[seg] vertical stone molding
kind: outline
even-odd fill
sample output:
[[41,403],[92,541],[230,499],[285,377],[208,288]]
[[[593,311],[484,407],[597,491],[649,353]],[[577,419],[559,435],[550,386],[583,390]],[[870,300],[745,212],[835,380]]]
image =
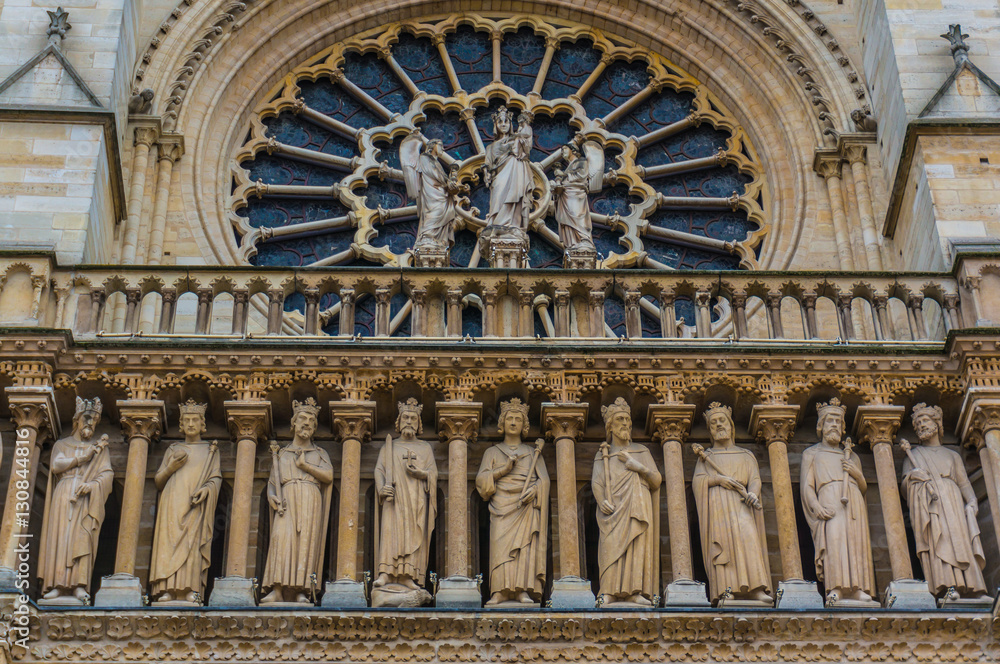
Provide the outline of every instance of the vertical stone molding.
[[331,418],[334,432],[342,446],[342,463],[339,489],[338,544],[336,555],[336,580],[327,583],[322,603],[325,607],[348,608],[362,608],[367,607],[363,584],[358,578],[357,559],[359,519],[361,444],[370,438],[375,422],[375,403],[368,401],[343,400],[330,402]]
[[95,606],[142,607],[142,588],[135,574],[136,558],[146,476],[149,445],[160,437],[166,426],[165,402],[157,400],[120,400],[116,403],[120,416],[120,422],[128,444],[128,453],[122,502],[114,575],[104,578],[95,597]]
[[158,144],[159,148],[156,188],[154,194],[154,200],[146,262],[154,265],[160,263],[163,257],[167,207],[169,200],[169,193],[174,163],[179,160],[184,151],[183,137],[176,134],[165,134],[160,136]]
[[151,148],[159,136],[158,118],[153,125],[144,121],[136,126],[134,130],[134,145],[126,223],[124,232],[122,254],[122,264],[134,264],[136,261],[141,219],[146,186],[146,176]]
[[854,424],[855,433],[859,441],[870,446],[873,452],[892,575],[892,581],[886,591],[886,601],[896,608],[933,609],[938,605],[928,590],[926,582],[914,580],[907,539],[892,448],[893,439],[901,424],[906,407],[890,405],[867,405],[858,407]]
[[663,447],[670,554],[671,558],[671,580],[663,591],[664,606],[710,606],[704,584],[693,580],[693,568],[687,508],[682,446],[687,440],[695,414],[696,406],[689,404],[654,404],[649,406],[647,413],[646,432]]
[[[12,419],[16,426],[14,445],[7,445],[7,453],[12,455],[11,470],[7,488],[2,524],[0,524],[0,591],[10,590],[16,592],[18,556],[16,547],[22,543],[27,533],[40,458],[41,445],[47,438],[56,439],[59,434],[59,419],[52,388],[44,386],[8,387],[5,391],[7,396]],[[27,489],[17,484],[26,480],[29,484]]]
[[844,154],[851,168],[861,224],[865,253],[869,269],[879,271],[883,270],[883,266],[878,239],[878,232],[875,225],[875,218],[866,164],[868,144],[851,142],[844,145]]
[[551,602],[553,608],[589,608],[594,606],[595,599],[590,582],[581,576],[577,497],[575,442],[583,433],[587,423],[588,403],[543,403],[541,415],[543,430],[554,439],[556,451],[557,517],[559,552],[559,577],[553,583]]
[[756,440],[767,446],[778,528],[778,535],[782,568],[782,575],[776,600],[776,608],[807,609],[823,609],[824,603],[816,583],[804,581],[787,446],[794,434],[800,407],[796,405],[776,404],[771,405],[759,404],[752,407],[749,430]]
[[842,178],[841,159],[835,150],[833,155],[817,151],[814,167],[817,173],[826,180],[828,195],[833,223],[840,269],[849,271],[855,269],[850,240],[850,234],[842,187]]
[[470,575],[469,485],[468,480],[468,444],[477,441],[482,415],[482,403],[453,401],[436,403],[439,437],[448,447],[448,466],[447,521],[446,578],[441,580],[436,599],[436,607],[480,608],[481,596],[475,581]]
[[209,602],[210,606],[251,606],[255,604],[252,582],[247,576],[247,565],[251,511],[257,442],[268,436],[272,430],[271,405],[268,401],[249,400],[245,401],[228,401],[224,403],[228,427],[237,445],[236,462],[226,558],[225,576],[216,580]]
[[[966,397],[959,423],[959,432],[963,441],[970,446],[975,446],[980,455],[993,523],[1000,524],[1000,473],[1000,397],[1000,392],[993,391],[984,393],[973,388]],[[997,540],[1000,546],[1000,528],[995,528]]]

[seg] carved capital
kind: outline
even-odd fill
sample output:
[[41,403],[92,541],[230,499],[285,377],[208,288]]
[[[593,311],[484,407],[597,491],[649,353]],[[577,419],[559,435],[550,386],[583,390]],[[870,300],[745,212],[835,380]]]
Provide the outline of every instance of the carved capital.
[[144,439],[148,442],[155,442],[163,432],[167,420],[164,402],[159,400],[145,400],[134,399],[130,400],[120,400],[116,402],[120,417],[120,422],[127,441],[138,438]]
[[331,419],[334,432],[342,443],[352,439],[363,443],[368,440],[374,428],[375,410],[375,403],[368,401],[343,400],[330,402]]
[[145,127],[141,126],[135,128],[134,135],[134,145],[137,146],[142,145],[149,149],[156,141],[159,135],[158,130],[154,127]]
[[58,437],[60,430],[59,420],[52,387],[8,387],[5,391],[7,396],[12,419],[18,428],[32,428],[37,432],[36,443],[42,442],[46,436],[50,436],[54,439]]
[[801,408],[797,405],[786,405],[782,404],[766,405],[757,404],[752,409],[749,430],[756,440],[769,446],[773,443],[787,443],[792,437],[795,431],[798,413]]
[[557,51],[560,47],[561,43],[560,39],[553,37],[546,37],[545,42],[546,48],[551,48]]
[[692,404],[654,404],[649,406],[647,411],[646,430],[653,440],[662,444],[672,440],[683,444],[687,439],[695,416],[696,406]]
[[879,444],[892,444],[893,439],[901,424],[905,411],[905,407],[889,405],[865,405],[858,408],[855,418],[854,429],[856,440],[866,443],[872,448]]
[[588,407],[587,403],[543,403],[541,413],[543,429],[547,435],[556,440],[567,439],[577,440],[584,433],[586,426]]
[[867,146],[862,144],[849,144],[844,146],[844,156],[848,162],[852,165],[859,162],[866,163]]
[[161,161],[177,162],[184,153],[184,146],[183,137],[178,134],[164,134],[159,137],[158,146],[159,151],[158,158]]
[[272,429],[271,410],[270,401],[228,401],[224,403],[229,430],[236,441],[245,440],[257,441],[269,435]]
[[471,443],[477,440],[481,422],[482,404],[477,402],[467,402],[451,401],[451,402],[436,402],[436,413],[438,417],[439,436],[443,443],[458,439]]
[[814,169],[823,179],[837,178],[841,178],[841,166],[842,160],[841,156],[834,151],[817,151],[814,161]]

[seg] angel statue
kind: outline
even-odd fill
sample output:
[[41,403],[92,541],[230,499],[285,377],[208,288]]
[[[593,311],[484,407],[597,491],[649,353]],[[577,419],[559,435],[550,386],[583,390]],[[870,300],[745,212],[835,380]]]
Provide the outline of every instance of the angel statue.
[[401,141],[399,153],[407,195],[417,202],[419,221],[414,251],[447,252],[454,239],[454,224],[456,217],[456,189],[461,187],[456,177],[449,177],[442,166],[443,144],[439,139],[430,140],[424,145],[425,139],[419,131],[414,131]]
[[494,140],[486,150],[484,182],[490,190],[490,207],[486,226],[527,231],[534,184],[530,163],[530,151],[534,140],[530,122],[532,118],[530,111],[520,112],[516,131],[513,127],[511,114],[506,106],[502,106],[493,114]]
[[556,178],[554,188],[556,199],[555,217],[558,224],[559,239],[568,253],[597,252],[592,237],[592,225],[588,195],[590,172],[588,161],[574,145],[566,145],[561,148],[561,156],[566,165],[565,170],[555,169],[554,173]]

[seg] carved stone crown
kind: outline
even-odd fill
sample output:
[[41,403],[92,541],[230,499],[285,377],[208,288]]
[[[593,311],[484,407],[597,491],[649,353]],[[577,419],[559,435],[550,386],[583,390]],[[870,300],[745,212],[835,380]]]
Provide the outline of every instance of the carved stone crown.
[[417,414],[418,416],[422,414],[423,405],[419,403],[416,398],[410,397],[404,402],[398,402],[398,411],[400,415],[406,412],[412,412]]
[[520,399],[515,397],[505,402],[501,402],[499,419],[502,421],[508,412],[520,412],[526,419],[528,415],[528,404],[522,403]]
[[913,420],[919,417],[930,417],[940,424],[943,419],[943,411],[941,407],[937,406],[929,406],[925,403],[918,403],[913,407],[912,416]]
[[79,416],[88,413],[94,413],[100,416],[102,409],[102,403],[100,398],[96,396],[93,400],[84,399],[78,396],[76,399],[76,405],[75,416]]
[[729,419],[732,419],[732,408],[724,405],[719,402],[711,402],[702,415],[707,423],[713,414],[720,412],[726,414]]
[[179,405],[179,412],[181,416],[188,414],[196,414],[205,417],[208,403],[197,403],[194,399],[190,399],[186,402]]
[[618,397],[613,404],[602,406],[601,410],[602,416],[606,424],[611,421],[615,415],[621,412],[631,415],[631,408],[630,406],[623,397]]
[[297,415],[301,412],[305,412],[314,416],[318,416],[320,408],[316,401],[313,397],[309,397],[303,401],[293,401],[292,405],[293,407],[293,415]]
[[845,415],[846,411],[838,398],[834,398],[826,403],[820,403],[816,406],[819,421],[822,421],[825,416],[829,414],[837,414],[842,417]]

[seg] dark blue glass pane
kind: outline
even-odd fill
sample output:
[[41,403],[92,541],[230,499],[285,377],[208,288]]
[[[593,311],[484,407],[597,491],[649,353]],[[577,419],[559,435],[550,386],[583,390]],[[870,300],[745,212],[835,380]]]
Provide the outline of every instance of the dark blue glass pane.
[[446,45],[452,61],[459,82],[464,90],[468,92],[475,92],[490,83],[492,79],[492,43],[489,33],[483,32],[476,32],[471,26],[463,25],[446,37]]
[[376,300],[371,294],[363,294],[358,296],[355,305],[355,311],[354,334],[359,334],[363,336],[375,336]]
[[[321,330],[325,334],[333,336],[339,334],[340,317],[339,314],[328,320],[327,324],[322,324],[322,319],[320,319]],[[341,300],[335,293],[327,293],[320,299],[319,308],[320,312],[326,311]]]
[[592,231],[592,235],[594,242],[596,248],[602,258],[606,258],[611,254],[624,254],[626,251],[625,247],[620,243],[620,239],[624,236],[621,232],[595,226]]
[[482,312],[475,306],[470,305],[463,308],[462,313],[462,332],[463,336],[468,335],[474,337],[482,337]]
[[532,89],[546,50],[544,36],[536,35],[531,27],[523,27],[514,33],[505,33],[501,46],[501,77],[503,82],[520,94],[527,94]]
[[356,53],[348,53],[345,57],[343,68],[346,78],[352,82],[393,113],[404,114],[408,109],[411,98],[409,93],[387,64],[374,53],[367,53],[363,55]]
[[599,193],[589,195],[591,212],[608,215],[616,214],[627,216],[631,210],[630,205],[642,202],[639,197],[629,194],[627,185],[621,184],[611,187],[607,187]]
[[262,121],[267,129],[266,135],[290,146],[304,148],[337,156],[350,158],[360,154],[356,143],[335,134],[323,128],[308,123],[296,115],[289,113],[283,113],[275,118],[269,118]]
[[685,118],[691,113],[694,95],[689,93],[681,93],[667,89],[654,95],[620,120],[609,127],[609,130],[632,136],[641,136]]
[[[390,299],[390,322],[409,300],[408,296],[402,292],[398,292]],[[392,337],[409,337],[411,334],[411,325],[412,315],[407,315],[396,331],[391,334]]]
[[[735,270],[739,268],[739,258],[735,256],[679,246],[671,244],[653,238],[645,237],[644,242],[644,247],[650,257],[675,269]],[[693,317],[687,321],[693,325]]]
[[746,185],[753,180],[750,176],[740,173],[733,165],[722,168],[715,168],[686,174],[654,179],[646,181],[655,189],[666,196],[727,198],[734,193],[740,194],[744,193]]
[[653,166],[712,156],[721,149],[725,149],[729,134],[715,129],[706,124],[695,127],[639,151],[636,160],[636,164],[644,166]]
[[283,310],[287,312],[295,311],[299,311],[300,313],[304,313],[305,307],[305,299],[302,293],[296,291],[291,293],[285,297],[283,305]]
[[378,235],[370,240],[370,244],[375,247],[388,247],[394,254],[402,254],[414,245],[418,221],[415,220],[384,224],[375,224]]
[[557,268],[562,267],[563,259],[562,252],[554,247],[536,233],[529,231],[529,240],[528,263],[531,268]]
[[408,33],[404,32],[399,35],[399,41],[392,49],[393,57],[419,89],[431,94],[445,96],[450,96],[451,92],[444,66],[437,48],[429,38],[422,37],[418,38]]
[[375,147],[380,151],[377,159],[381,162],[386,162],[391,168],[401,169],[401,165],[399,155],[399,146],[405,136],[399,136],[391,143],[383,140],[374,142]]
[[273,228],[347,215],[347,209],[336,200],[300,199],[261,199],[251,198],[240,212],[241,216],[248,216],[249,224],[254,227],[269,227]]
[[664,209],[656,212],[648,218],[651,226],[686,232],[727,241],[742,241],[748,234],[757,228],[756,224],[750,223],[744,212],[684,210],[670,210]]
[[574,43],[570,42],[562,42],[559,50],[555,53],[540,94],[546,99],[564,98],[576,92],[600,62],[601,53],[595,49],[592,40],[582,39]]
[[408,205],[414,203],[407,197],[404,184],[390,181],[382,181],[373,176],[369,181],[366,188],[355,190],[357,194],[367,197],[366,206],[371,209],[375,209],[380,206],[386,209],[391,209]]
[[467,230],[462,230],[455,233],[455,241],[450,252],[450,265],[453,267],[467,267],[471,258],[478,239],[477,235],[471,231]]
[[420,125],[423,134],[429,139],[438,139],[442,141],[444,149],[452,156],[461,160],[467,158],[477,152],[465,122],[463,122],[457,112],[442,113],[429,108],[426,112],[427,119]]
[[536,337],[540,337],[544,338],[548,336],[548,332],[546,331],[539,314],[537,309],[535,310],[533,316],[533,332]]
[[604,314],[605,322],[611,329],[617,338],[626,334],[625,311],[624,303],[615,296],[605,298],[604,305]]
[[262,153],[256,156],[254,160],[241,163],[241,167],[248,169],[250,179],[255,182],[259,180],[266,184],[328,186],[340,182],[345,173],[326,168],[289,160],[276,155],[269,155]]
[[500,99],[495,98],[490,100],[489,105],[485,108],[480,107],[476,109],[475,122],[479,130],[484,145],[488,145],[494,138],[492,117],[494,113],[504,102]]
[[543,115],[536,115],[532,123],[534,143],[530,156],[533,161],[540,161],[570,142],[576,131],[569,123],[571,115],[560,113],[554,117]]
[[482,182],[480,178],[480,184],[476,186],[472,187],[469,197],[471,206],[479,210],[479,218],[485,219],[489,212],[490,191]]
[[[640,306],[640,319],[643,338],[660,338],[663,336],[659,318],[648,313]],[[644,296],[643,299],[658,306],[658,304],[651,296]]]
[[690,298],[686,297],[677,297],[674,302],[675,317],[678,324],[685,324],[691,326],[695,326],[695,308],[694,303]]
[[356,128],[365,128],[380,125],[379,119],[360,102],[355,99],[341,87],[333,83],[326,77],[313,82],[302,80],[298,81],[302,97],[307,105],[314,110],[327,115]]
[[354,230],[346,230],[303,238],[277,241],[258,244],[258,253],[251,261],[253,265],[266,266],[282,266],[297,267],[307,265],[349,248],[354,239]]
[[650,78],[647,72],[647,63],[641,59],[634,62],[617,61],[609,65],[588,94],[584,102],[584,107],[589,117],[595,119],[603,117],[642,90],[647,84]]

